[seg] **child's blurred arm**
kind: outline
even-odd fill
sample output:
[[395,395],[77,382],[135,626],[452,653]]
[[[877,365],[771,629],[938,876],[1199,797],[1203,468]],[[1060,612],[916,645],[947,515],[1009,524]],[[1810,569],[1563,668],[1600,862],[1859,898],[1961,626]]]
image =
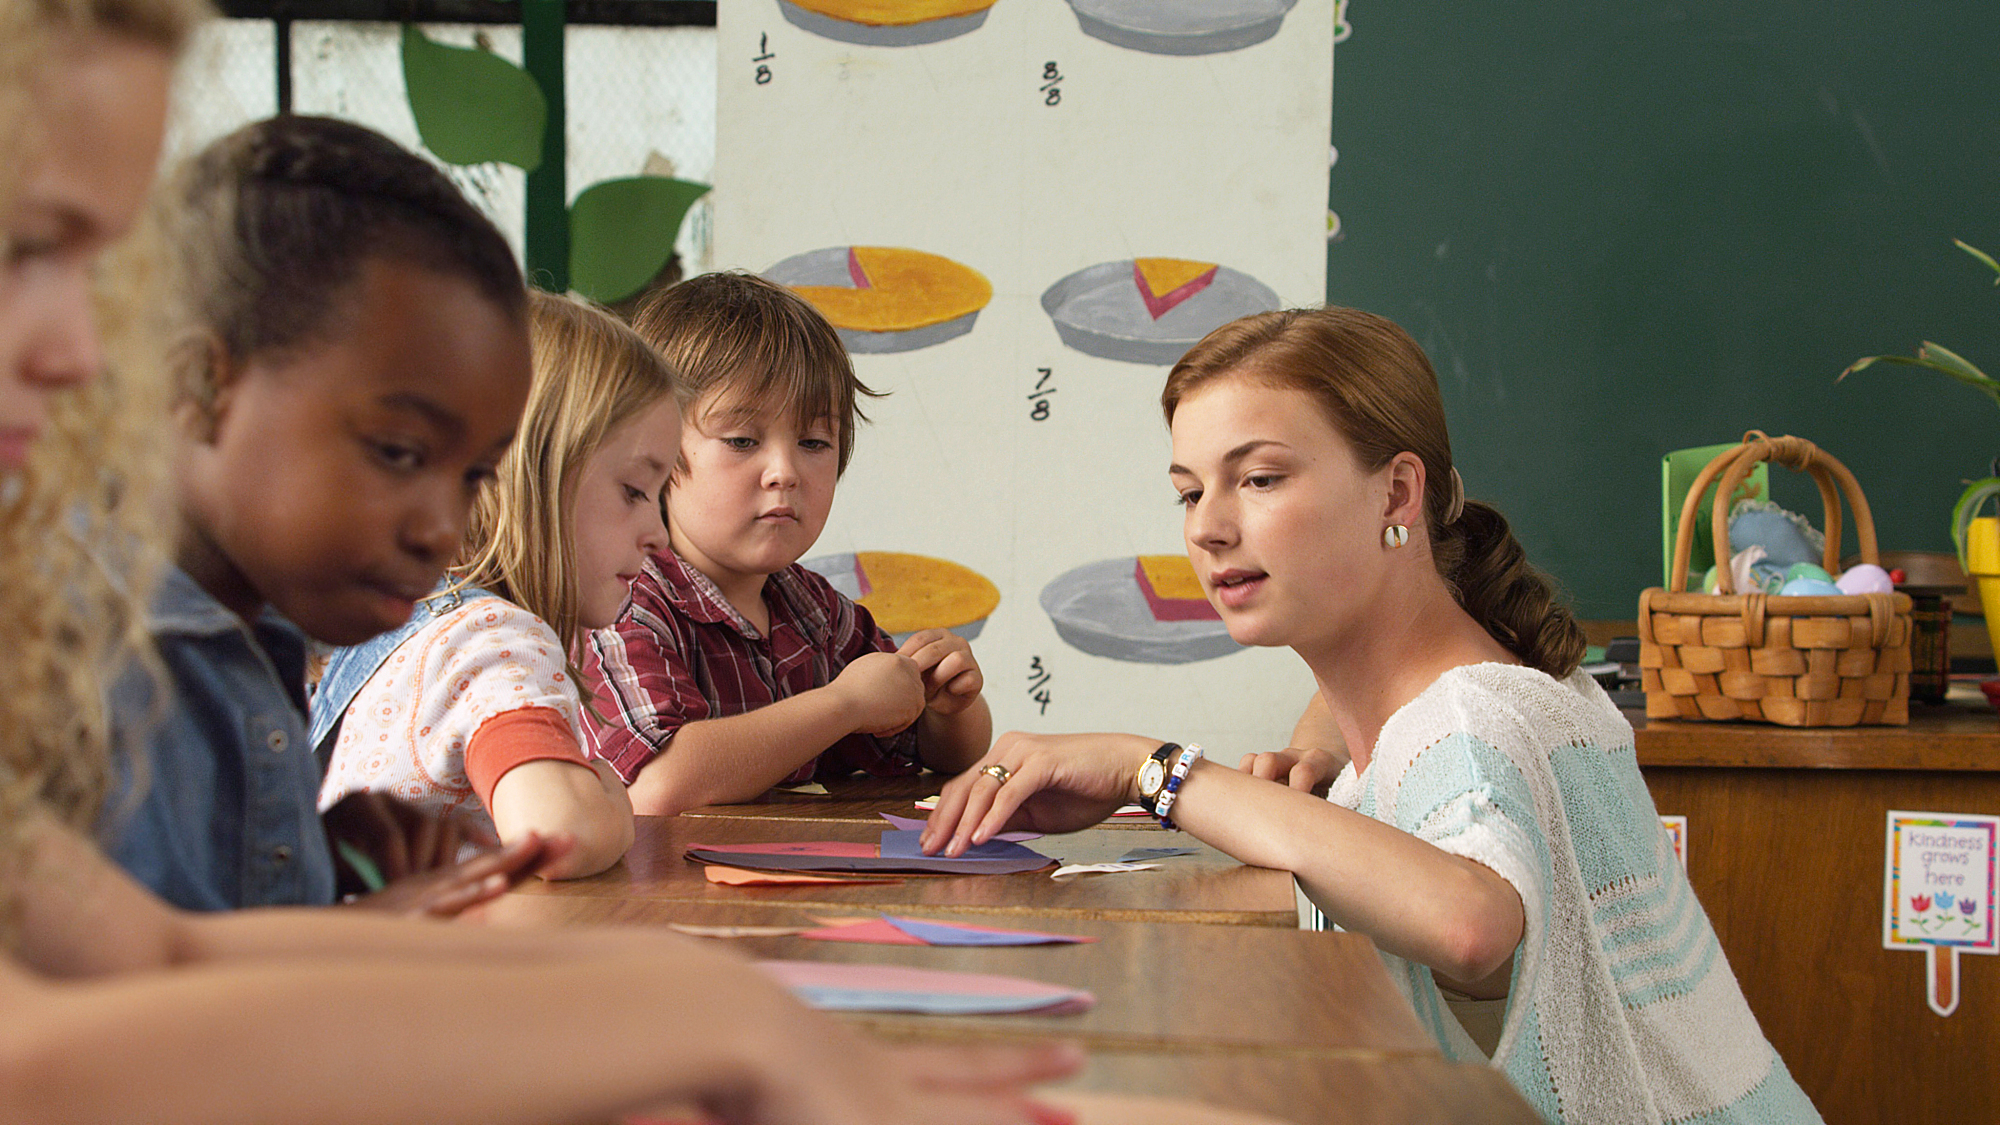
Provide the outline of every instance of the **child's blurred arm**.
[[848,664],[832,683],[734,716],[690,722],[676,730],[658,755],[641,768],[631,787],[633,808],[641,814],[672,815],[702,805],[741,802],[754,798],[851,733],[886,735],[905,729],[924,713],[923,680],[912,659],[893,653],[872,652]]
[[269,909],[196,916],[174,911],[143,890],[72,832],[43,818],[24,826],[28,855],[7,876],[19,941],[0,967],[0,1120],[140,1121],[210,1125],[277,1120],[360,1124],[409,1118],[444,1125],[514,1125],[553,1120],[605,1120],[660,1103],[702,1105],[741,1121],[897,1125],[936,1120],[1025,1125],[1030,1115],[1017,1099],[1021,1084],[1060,1077],[1080,1062],[1073,1049],[948,1054],[889,1050],[800,1005],[743,960],[696,942],[640,930],[515,930],[402,922],[357,912]]
[[929,629],[911,635],[897,651],[913,660],[923,677],[926,707],[918,725],[918,750],[923,763],[936,772],[958,774],[981,758],[992,743],[992,724],[989,707],[983,697],[983,675],[965,638],[941,629]]

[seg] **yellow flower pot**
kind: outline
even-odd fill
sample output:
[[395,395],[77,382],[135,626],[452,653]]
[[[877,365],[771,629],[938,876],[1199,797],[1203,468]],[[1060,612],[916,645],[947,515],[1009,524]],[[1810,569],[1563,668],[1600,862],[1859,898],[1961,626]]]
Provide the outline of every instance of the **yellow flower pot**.
[[1966,532],[1966,557],[1968,574],[1976,583],[1988,632],[1996,653],[2000,655],[2000,517],[1982,516],[1972,520]]

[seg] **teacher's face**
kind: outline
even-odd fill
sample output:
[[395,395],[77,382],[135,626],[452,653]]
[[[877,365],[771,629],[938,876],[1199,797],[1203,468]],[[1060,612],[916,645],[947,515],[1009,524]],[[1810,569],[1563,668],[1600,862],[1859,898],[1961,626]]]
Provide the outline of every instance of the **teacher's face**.
[[52,396],[93,376],[102,364],[92,311],[93,265],[102,251],[131,227],[142,205],[157,162],[165,118],[171,62],[163,50],[112,34],[94,33],[70,38],[42,61],[27,101],[34,118],[25,123],[26,158],[0,217],[0,376],[0,472],[19,468],[46,425]]

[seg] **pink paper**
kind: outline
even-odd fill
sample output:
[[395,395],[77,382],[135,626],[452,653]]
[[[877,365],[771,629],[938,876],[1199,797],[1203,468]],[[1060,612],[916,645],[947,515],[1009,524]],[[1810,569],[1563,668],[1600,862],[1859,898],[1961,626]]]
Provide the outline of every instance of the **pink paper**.
[[922,939],[904,932],[883,918],[853,924],[837,925],[809,931],[799,935],[810,940],[832,941],[872,944],[923,946],[930,944]]

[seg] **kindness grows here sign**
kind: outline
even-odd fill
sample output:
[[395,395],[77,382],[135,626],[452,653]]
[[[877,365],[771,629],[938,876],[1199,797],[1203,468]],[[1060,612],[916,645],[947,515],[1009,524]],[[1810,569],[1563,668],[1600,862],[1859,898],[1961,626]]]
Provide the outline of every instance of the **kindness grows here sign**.
[[1927,957],[1927,999],[1933,1010],[1948,1017],[1958,1004],[1958,952],[1993,954],[2000,951],[2000,928],[1996,928],[1996,890],[2000,890],[2000,817],[1977,815],[1890,810],[1887,815],[1884,915],[1884,947],[1891,949],[1924,949]]

